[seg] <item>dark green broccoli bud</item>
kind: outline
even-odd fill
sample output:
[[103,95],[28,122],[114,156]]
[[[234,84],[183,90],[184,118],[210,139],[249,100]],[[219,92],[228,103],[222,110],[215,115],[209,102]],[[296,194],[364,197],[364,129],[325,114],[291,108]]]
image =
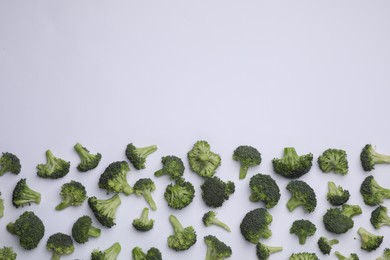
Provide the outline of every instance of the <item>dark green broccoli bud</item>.
[[184,180],[183,178],[180,178],[176,180],[174,184],[172,183],[167,186],[165,191],[164,194],[165,199],[167,202],[168,206],[174,209],[182,209],[186,207],[192,202],[194,197],[195,197],[195,189],[192,183],[189,182]]
[[62,210],[70,206],[81,206],[83,202],[87,199],[87,195],[85,187],[79,182],[73,180],[69,182],[62,185],[60,195],[62,199],[62,201],[54,208],[57,210]]
[[336,206],[340,206],[348,201],[350,197],[350,194],[348,190],[344,190],[341,186],[336,186],[336,184],[334,182],[330,181],[328,183],[328,188],[327,199],[332,205]]
[[303,252],[299,253],[293,253],[289,258],[289,260],[319,260],[319,259],[315,253]]
[[350,257],[347,257],[343,255],[338,251],[336,251],[335,254],[338,259],[339,260],[359,260],[359,258],[357,254],[353,253],[350,254]]
[[362,214],[362,211],[359,205],[352,205],[344,204],[341,209],[339,208],[331,208],[327,210],[323,217],[323,222],[326,229],[330,232],[337,234],[341,234],[345,233],[354,226],[354,222],[352,218],[354,216]]
[[88,241],[90,237],[94,237],[95,238],[100,236],[101,232],[102,231],[98,228],[93,226],[91,217],[85,215],[75,220],[77,221],[73,224],[72,231],[72,236],[74,240],[78,243],[85,244],[83,243],[89,242]]
[[15,222],[11,222],[7,224],[6,228],[9,233],[13,234],[18,236],[20,240],[20,244],[24,249],[29,250],[36,248],[43,237],[45,232],[45,227],[41,219],[32,212],[31,211],[27,211],[20,215],[19,217]]
[[323,152],[323,153],[318,159],[318,164],[322,172],[326,173],[333,172],[338,174],[345,175],[348,173],[348,164],[347,155],[345,151],[344,150],[336,149],[328,149]]
[[[4,215],[4,201],[0,196],[0,217],[1,219]],[[1,197],[1,193],[0,191],[0,195]]]
[[4,248],[0,248],[0,260],[15,260],[17,258],[17,254],[14,252],[12,247],[2,247]]
[[130,144],[128,144],[125,152],[126,156],[137,170],[144,169],[146,166],[146,158],[151,154],[157,150],[157,146],[155,145],[139,148],[135,147],[131,142]]
[[201,186],[202,194],[202,198],[206,205],[210,207],[215,207],[213,208],[221,207],[225,201],[229,199],[230,195],[234,193],[235,191],[235,185],[233,182],[229,181],[225,182],[223,181],[219,178],[215,176],[207,178],[206,178],[204,182]]
[[262,208],[257,208],[247,213],[242,220],[240,225],[240,229],[241,233],[246,240],[254,244],[258,243],[260,238],[267,238],[271,237],[272,233],[269,227],[273,219],[271,214],[266,209]]
[[95,197],[90,197],[88,200],[88,204],[97,220],[104,226],[110,228],[114,225],[115,225],[116,211],[119,206],[122,203],[118,194],[115,194],[115,195],[108,199],[104,200],[100,200]]
[[216,169],[220,166],[221,162],[221,157],[217,154],[211,151],[210,150],[210,145],[205,141],[197,141],[187,155],[189,162],[190,167],[192,171],[196,173],[202,177],[212,177],[215,173]]
[[295,234],[299,239],[299,244],[304,245],[306,241],[307,237],[313,236],[315,234],[316,230],[316,226],[311,221],[303,219],[299,220],[297,220],[293,222],[291,227],[290,230],[290,234]]
[[121,245],[117,242],[110,247],[103,251],[102,251],[98,249],[94,249],[91,254],[91,260],[116,260],[117,258],[117,257],[121,251]]
[[320,250],[323,254],[327,254],[329,255],[332,249],[332,246],[339,243],[339,240],[335,239],[329,239],[323,236],[322,236],[318,239],[317,243]]
[[152,247],[147,251],[146,258],[146,260],[162,260],[162,256],[161,252],[158,248]]
[[172,181],[180,178],[183,176],[185,168],[183,162],[179,157],[174,156],[170,155],[172,156],[166,156],[162,157],[161,161],[163,165],[164,166],[153,174],[157,177],[160,177],[164,175],[168,175]]
[[299,180],[291,180],[286,187],[287,190],[291,192],[291,197],[287,203],[287,207],[290,212],[291,212],[295,209],[300,206],[302,206],[305,212],[312,213],[315,209],[317,204],[316,195],[314,191],[306,182]]
[[0,176],[4,175],[7,172],[9,172],[16,175],[20,173],[21,169],[21,166],[19,158],[15,155],[11,153],[5,152],[7,153],[2,153],[2,155],[0,158]]
[[379,204],[383,203],[384,199],[390,199],[390,189],[384,188],[379,185],[376,181],[372,175],[369,176],[363,181],[360,188],[360,192],[363,197],[364,202],[368,205],[373,206],[379,205]]
[[384,236],[376,235],[374,234],[361,227],[358,230],[358,234],[360,235],[361,241],[361,249],[370,252],[379,248],[383,241]]
[[52,260],[58,260],[64,255],[68,255],[73,253],[74,251],[74,246],[72,238],[69,235],[58,232],[50,236],[47,241],[46,247],[48,251],[52,252]]
[[371,224],[372,224],[375,229],[378,229],[383,226],[390,226],[390,217],[388,214],[388,210],[386,207],[379,205],[376,209],[372,211],[370,219]]
[[173,227],[174,231],[174,233],[167,238],[168,247],[176,251],[181,251],[188,250],[191,246],[195,244],[197,240],[197,237],[196,232],[192,226],[189,226],[184,228],[177,218],[173,215],[169,215],[169,220]]
[[221,227],[226,230],[226,231],[231,232],[230,227],[226,224],[221,221],[216,217],[217,213],[214,211],[208,211],[203,215],[202,220],[205,226],[207,227],[213,225],[215,225]]
[[205,260],[222,260],[228,258],[232,255],[232,251],[231,247],[227,245],[216,237],[212,235],[208,235],[204,237],[204,242],[206,243],[207,249],[206,256]]
[[27,179],[22,179],[17,182],[17,183],[13,191],[12,198],[12,203],[16,208],[25,206],[26,205],[30,205],[30,203],[35,203],[40,204],[41,198],[41,194],[33,190],[27,185],[26,180]]
[[45,178],[56,179],[64,177],[69,171],[70,166],[70,162],[64,160],[55,156],[54,155],[51,151],[52,150],[47,150],[46,153],[46,160],[47,160],[46,164],[38,164],[37,166],[38,172],[37,170],[37,175],[42,178]]
[[313,156],[311,153],[304,155],[299,156],[296,151],[294,147],[285,147],[284,150],[284,157],[280,159],[275,157],[272,161],[273,167],[275,172],[286,178],[298,178],[307,173],[308,173],[311,168],[312,164]]
[[129,164],[125,161],[117,161],[109,164],[101,175],[98,184],[99,188],[107,190],[107,193],[111,192],[118,193],[124,193],[125,195],[129,195],[133,193],[133,190],[127,181],[127,174],[130,170]]
[[246,176],[249,168],[255,166],[260,165],[262,160],[260,152],[255,148],[251,146],[244,145],[240,146],[239,146],[234,150],[233,155],[233,160],[240,162],[240,166],[239,179],[245,179]]
[[375,260],[390,260],[390,248],[385,248],[383,252],[383,257],[379,257]]
[[267,209],[272,208],[278,204],[281,195],[279,187],[274,179],[269,175],[259,174],[252,176],[249,183],[250,191],[251,189],[250,201],[255,202],[261,201],[264,202]]
[[258,242],[256,246],[256,254],[258,259],[261,260],[268,260],[271,254],[279,252],[283,250],[283,247],[280,246],[276,247],[265,245],[264,243]]
[[80,158],[80,162],[77,167],[77,169],[81,172],[85,172],[93,169],[97,167],[102,157],[103,156],[99,153],[95,154],[91,154],[88,149],[84,147],[79,143],[77,143],[74,147],[75,151],[76,151]]
[[141,178],[135,183],[133,187],[134,191],[137,196],[143,196],[144,198],[147,202],[152,210],[156,210],[157,208],[155,202],[152,197],[151,192],[155,190],[156,188],[155,183],[149,178]]
[[142,249],[143,248],[141,248],[137,246],[132,249],[132,254],[133,260],[146,260],[146,255]]
[[370,171],[375,169],[375,165],[378,164],[389,164],[390,162],[390,156],[377,153],[373,146],[370,144],[366,144],[362,150],[360,157],[361,163],[364,170],[365,171]]
[[148,231],[152,229],[154,225],[154,221],[153,219],[149,219],[148,215],[149,213],[149,209],[146,207],[145,207],[142,212],[140,218],[137,218],[133,220],[132,224],[135,229],[139,231],[144,231],[142,232]]

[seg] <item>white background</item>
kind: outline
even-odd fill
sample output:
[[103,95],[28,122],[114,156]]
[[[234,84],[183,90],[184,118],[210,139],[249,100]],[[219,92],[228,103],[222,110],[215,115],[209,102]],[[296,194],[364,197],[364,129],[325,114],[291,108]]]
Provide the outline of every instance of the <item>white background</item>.
[[[376,232],[368,221],[373,207],[365,206],[359,193],[360,182],[369,174],[362,172],[359,160],[360,149],[367,143],[372,143],[381,152],[390,154],[389,124],[390,68],[390,3],[386,1],[202,1],[0,1],[0,115],[1,121],[0,152],[13,152],[20,157],[23,167],[20,176],[8,174],[0,178],[0,190],[5,201],[5,215],[0,221],[0,246],[13,246],[20,259],[49,259],[50,255],[45,246],[47,238],[55,232],[70,233],[73,222],[84,213],[92,216],[86,203],[79,207],[58,212],[53,209],[60,201],[59,193],[62,183],[77,179],[87,187],[88,195],[107,199],[105,192],[97,188],[97,181],[106,166],[111,162],[125,159],[124,151],[127,144],[132,142],[139,146],[158,145],[158,151],[148,158],[146,170],[138,171],[133,168],[127,177],[131,185],[140,177],[153,177],[158,187],[153,195],[159,209],[149,215],[156,220],[155,229],[146,233],[135,232],[130,224],[146,204],[142,198],[121,195],[122,203],[117,213],[117,225],[111,229],[103,228],[94,218],[94,224],[102,228],[102,236],[76,248],[75,253],[62,259],[87,259],[94,248],[105,249],[118,240],[123,247],[119,259],[130,259],[132,247],[139,246],[145,250],[154,245],[161,250],[165,259],[203,259],[206,251],[203,236],[212,233],[233,248],[233,259],[256,259],[254,246],[243,239],[238,226],[247,211],[263,205],[249,202],[248,177],[258,172],[271,174],[279,184],[282,194],[279,204],[270,211],[274,218],[271,228],[274,234],[265,244],[284,246],[284,250],[272,259],[287,259],[292,252],[308,251],[317,253],[321,259],[335,259],[335,255],[322,256],[315,243],[321,235],[340,238],[340,244],[333,247],[346,255],[355,251],[364,259],[375,259],[390,245],[388,226]],[[302,178],[316,189],[319,208],[312,214],[305,214],[300,208],[289,214],[285,206],[289,196],[285,188],[288,181],[272,173],[271,158],[280,157],[285,146],[294,146],[300,154],[312,152],[316,159],[327,148],[344,148],[349,155],[350,171],[348,176],[321,173],[315,162],[311,171]],[[228,233],[217,227],[204,228],[200,218],[208,209],[201,200],[199,186],[203,180],[189,170],[186,154],[194,142],[202,139],[207,140],[214,151],[222,156],[222,165],[216,173],[221,179],[236,181],[236,193],[217,211],[219,218],[231,226],[232,232]],[[197,197],[189,207],[181,211],[172,211],[162,197],[169,178],[154,178],[152,173],[161,167],[160,157],[170,154],[180,156],[186,163],[185,177],[196,185]],[[362,205],[363,215],[355,217],[355,228],[340,237],[325,232],[321,219],[329,205],[326,200],[327,182],[331,180],[351,191],[350,203]],[[17,238],[5,231],[5,225],[26,210],[32,210],[45,221],[46,233],[38,248],[27,252],[19,246]],[[166,237],[173,232],[167,217],[174,213],[185,226],[193,225],[197,231],[199,241],[187,252],[175,252],[166,246]],[[48,149],[72,163],[71,171],[64,179],[46,180],[36,177],[36,165],[45,162],[44,152]],[[262,165],[251,169],[246,180],[238,181],[238,164],[230,159],[233,151],[241,143],[258,147],[263,157]],[[42,193],[42,204],[16,209],[10,203],[13,186],[21,177],[26,178],[30,187]],[[72,146],[78,141],[93,151],[102,153],[103,159],[97,169],[83,174],[74,169],[79,160]],[[289,227],[295,219],[307,218],[317,224],[318,232],[301,247],[296,237],[289,234]],[[356,232],[359,226],[386,236],[381,248],[369,254],[360,250]],[[378,166],[373,173],[381,186],[390,187],[389,166]]]

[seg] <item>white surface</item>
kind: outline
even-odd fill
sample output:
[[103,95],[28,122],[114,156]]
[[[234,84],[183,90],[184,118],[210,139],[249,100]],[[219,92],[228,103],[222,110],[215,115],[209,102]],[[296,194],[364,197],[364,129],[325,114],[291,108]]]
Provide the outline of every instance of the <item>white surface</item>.
[[[231,234],[215,227],[204,228],[200,218],[207,209],[200,198],[201,179],[187,169],[184,176],[196,185],[197,195],[192,205],[180,212],[169,210],[163,198],[164,189],[169,182],[167,178],[156,179],[157,191],[153,194],[159,210],[150,214],[156,221],[155,228],[146,234],[136,233],[130,224],[146,204],[142,198],[121,196],[123,202],[117,213],[117,225],[110,229],[103,228],[102,236],[84,245],[76,245],[75,253],[62,259],[88,259],[93,248],[105,249],[117,240],[123,247],[119,259],[130,259],[131,249],[135,246],[160,248],[165,259],[203,259],[205,254],[204,235],[214,234],[233,248],[233,259],[255,259],[255,247],[243,240],[238,226],[246,212],[261,205],[248,202],[248,180],[256,172],[272,174],[280,186],[282,193],[281,201],[271,212],[274,218],[272,225],[273,236],[264,242],[271,245],[283,245],[285,250],[271,259],[287,259],[292,252],[313,251],[322,259],[335,259],[334,255],[322,257],[315,244],[320,235],[336,237],[324,231],[321,219],[329,205],[325,198],[327,181],[332,180],[350,190],[352,195],[350,203],[361,204],[364,214],[355,218],[355,229],[339,237],[341,243],[333,247],[346,255],[355,251],[364,259],[375,259],[390,240],[387,227],[375,232],[387,235],[381,248],[370,254],[360,251],[356,232],[359,225],[373,231],[368,219],[372,208],[364,206],[359,191],[360,183],[366,176],[359,163],[359,152],[366,143],[376,144],[379,151],[390,154],[389,124],[388,120],[390,84],[390,3],[386,1],[195,1],[163,1],[159,2],[137,1],[65,1],[0,1],[0,108],[1,122],[0,151],[17,153],[23,165],[22,173],[18,176],[8,174],[0,178],[0,189],[6,202],[5,215],[0,221],[0,245],[14,246],[20,259],[49,259],[50,255],[45,248],[47,237],[58,231],[69,233],[73,223],[80,215],[91,213],[87,205],[58,212],[53,209],[61,201],[58,194],[62,184],[74,178],[86,185],[89,196],[105,197],[105,193],[97,188],[97,181],[102,171],[111,162],[124,159],[124,148],[129,141],[141,146],[157,144],[160,149],[147,160],[147,169],[140,171],[132,170],[128,179],[132,185],[139,177],[149,177],[161,166],[160,157],[171,153],[185,159],[187,152],[198,139],[207,140],[214,151],[222,155],[222,165],[216,174],[223,179],[236,181],[237,191],[218,211],[219,217],[232,227]],[[288,181],[273,174],[270,159],[281,156],[284,146],[295,146],[299,153],[313,152],[315,159],[326,149],[331,147],[345,149],[349,155],[350,173],[345,177],[321,174],[315,163],[309,174],[301,178],[316,188],[319,208],[312,214],[304,214],[300,209],[288,214],[285,205],[289,196],[285,188]],[[38,248],[28,252],[21,249],[16,238],[5,231],[5,224],[14,220],[25,210],[34,210],[45,221],[46,233]],[[198,232],[198,243],[186,252],[175,252],[166,247],[166,237],[173,231],[167,219],[170,213],[176,214],[183,225],[193,225]],[[45,161],[44,152],[48,148],[55,154],[72,162],[71,171],[64,179],[44,181],[36,176],[36,165]],[[238,181],[238,164],[231,160],[232,151],[240,144],[254,145],[262,152],[262,166],[251,169],[246,181]],[[26,178],[30,187],[42,192],[42,204],[18,209],[11,205],[12,188],[21,177]],[[72,148],[78,141],[94,152],[101,151],[103,158],[98,168],[83,175],[74,168],[79,160]],[[308,218],[318,225],[318,233],[303,246],[288,232],[293,219]],[[380,166],[373,172],[375,178],[384,186],[390,187],[389,166]]]

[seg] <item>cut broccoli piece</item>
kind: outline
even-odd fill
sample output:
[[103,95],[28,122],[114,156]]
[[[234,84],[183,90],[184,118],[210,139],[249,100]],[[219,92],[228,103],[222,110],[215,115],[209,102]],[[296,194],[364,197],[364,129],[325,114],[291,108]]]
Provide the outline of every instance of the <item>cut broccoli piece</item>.
[[379,205],[376,209],[372,211],[370,221],[374,228],[377,229],[378,229],[383,226],[390,226],[390,217],[388,214],[388,210],[386,207]]
[[359,258],[357,254],[355,253],[351,253],[349,257],[347,257],[343,255],[338,251],[336,251],[335,254],[338,259],[339,260],[359,260]]
[[155,145],[139,148],[135,147],[131,142],[130,144],[128,144],[125,152],[126,156],[137,170],[144,169],[146,166],[146,158],[157,150],[157,146]]
[[390,199],[390,189],[384,188],[379,185],[376,181],[372,175],[371,175],[367,177],[366,177],[362,183],[360,188],[360,192],[363,197],[364,202],[368,205],[373,206],[379,205],[379,204],[383,203],[384,199]]
[[1,191],[0,194],[0,217],[1,219],[4,215],[4,201],[1,197]]
[[40,204],[41,198],[41,194],[33,190],[27,185],[26,180],[27,179],[22,179],[17,182],[17,183],[13,191],[12,198],[12,203],[16,208],[25,206],[26,205],[30,205],[30,203],[33,203]]
[[317,243],[320,250],[323,254],[327,254],[329,255],[332,249],[332,246],[339,243],[339,240],[337,239],[329,239],[323,236],[322,236],[318,239]]
[[146,255],[142,249],[143,248],[141,248],[137,246],[132,249],[132,254],[133,260],[146,260]]
[[189,162],[190,167],[192,171],[196,173],[202,177],[212,177],[215,173],[216,169],[220,166],[221,162],[221,157],[217,154],[211,151],[210,150],[210,145],[205,141],[197,141],[187,155]]
[[164,166],[153,174],[157,177],[160,177],[164,175],[168,175],[171,180],[176,180],[182,177],[184,173],[185,168],[182,160],[178,157],[172,155],[170,156],[166,156],[162,157],[161,161],[163,165]]
[[119,206],[122,203],[118,194],[115,194],[115,195],[108,199],[104,200],[100,200],[95,197],[90,197],[88,200],[89,207],[90,207],[97,220],[104,226],[111,228],[114,224],[115,226],[116,211]]
[[121,251],[121,245],[117,242],[116,241],[113,245],[106,249],[107,250],[102,251],[98,249],[94,249],[91,254],[91,260],[116,260],[117,258],[117,257]]
[[365,171],[370,171],[375,169],[375,165],[378,164],[389,164],[390,162],[390,156],[377,153],[373,146],[370,144],[366,144],[362,150],[360,157],[361,163],[364,170]]
[[230,227],[226,224],[221,221],[216,217],[217,213],[214,211],[208,211],[203,215],[202,220],[205,226],[207,227],[213,225],[219,226],[220,227],[224,229],[229,232],[231,232]]
[[172,183],[167,186],[165,191],[164,194],[165,199],[167,202],[168,206],[174,209],[182,209],[188,206],[193,200],[195,196],[195,189],[192,183],[189,182],[184,180],[183,178],[180,178],[174,181],[176,182],[173,185]]
[[46,247],[48,251],[52,252],[52,260],[58,260],[64,255],[68,255],[73,253],[74,251],[74,246],[72,238],[69,235],[58,232],[50,236],[47,241]]
[[336,206],[340,206],[348,201],[350,197],[350,194],[348,190],[344,190],[341,186],[336,186],[336,184],[334,182],[330,181],[328,183],[328,188],[327,199],[332,205]]
[[103,156],[99,153],[95,154],[91,154],[87,148],[83,147],[80,143],[76,143],[74,147],[75,151],[76,151],[80,158],[80,162],[77,167],[77,169],[81,172],[85,172],[93,169],[97,167],[102,157]]
[[174,233],[167,238],[168,247],[176,251],[181,251],[188,250],[191,246],[195,244],[197,240],[197,237],[196,232],[192,226],[189,226],[184,228],[177,218],[173,215],[169,215],[169,220],[173,227],[174,231]]
[[383,252],[383,257],[379,257],[375,260],[390,260],[390,248],[385,248]]
[[62,199],[62,201],[54,208],[57,210],[62,210],[70,206],[81,206],[83,202],[87,199],[87,195],[85,187],[79,182],[73,180],[69,182],[62,185],[60,195]]
[[21,166],[19,158],[14,154],[6,152],[7,153],[2,153],[2,155],[0,158],[0,176],[2,176],[7,172],[17,175],[21,172]]
[[306,182],[299,180],[291,180],[286,187],[287,190],[291,192],[291,197],[287,203],[286,205],[289,211],[291,212],[295,209],[300,206],[302,206],[305,212],[310,213],[312,213],[315,209],[317,204],[316,195],[314,191]]
[[64,160],[55,156],[54,155],[51,151],[52,150],[47,150],[46,153],[46,160],[47,160],[46,164],[38,164],[37,166],[38,172],[37,170],[37,175],[42,178],[45,178],[56,179],[64,177],[69,171],[70,166],[70,162]]
[[279,246],[275,247],[266,245],[264,243],[258,242],[256,246],[256,254],[258,259],[261,260],[265,260],[269,259],[270,255],[274,253],[281,252],[283,249],[283,247]]
[[212,235],[208,235],[204,237],[204,242],[206,243],[207,249],[206,256],[205,260],[222,260],[228,258],[232,255],[232,251],[231,247],[227,245],[216,237]]
[[294,147],[285,147],[284,150],[284,157],[280,159],[275,157],[272,161],[274,171],[284,177],[289,178],[298,178],[307,173],[308,173],[311,168],[312,164],[313,156],[311,153],[304,155],[298,155]]
[[362,214],[362,211],[359,205],[352,205],[344,204],[341,209],[339,208],[331,208],[327,210],[323,217],[323,222],[326,229],[330,232],[337,234],[341,234],[345,233],[354,226],[354,222],[352,218],[354,216]]
[[99,188],[104,189],[108,192],[120,193],[124,193],[125,195],[129,195],[133,193],[133,190],[127,181],[127,174],[130,170],[129,164],[125,161],[117,161],[109,164],[101,175],[98,184]]
[[0,260],[15,260],[17,258],[17,254],[14,251],[12,247],[2,247],[4,248],[0,248]]
[[269,227],[273,219],[271,214],[266,209],[262,208],[257,208],[247,213],[242,220],[240,225],[240,229],[241,233],[245,239],[251,243],[256,244],[258,243],[260,238],[267,238],[271,237],[272,233]]
[[319,260],[319,259],[315,253],[303,252],[299,253],[293,253],[289,258],[289,260]]
[[142,248],[138,247],[134,247],[132,251],[133,260],[162,260],[162,255],[159,249],[152,247],[145,253],[143,252]]
[[323,152],[323,153],[318,159],[318,164],[322,172],[326,173],[333,172],[338,174],[345,175],[348,173],[348,164],[347,155],[345,151],[340,149],[328,149]]
[[384,236],[376,235],[374,234],[361,227],[358,230],[358,234],[360,235],[361,241],[361,249],[370,252],[379,248],[383,241]]
[[135,183],[133,187],[134,191],[137,196],[143,196],[149,205],[152,210],[156,210],[158,208],[157,207],[153,198],[151,194],[151,192],[155,190],[156,188],[155,183],[149,178],[141,178]]
[[249,168],[255,166],[260,165],[262,160],[260,152],[255,148],[251,146],[243,145],[241,145],[236,148],[233,153],[233,160],[240,162],[240,166],[239,179],[245,179],[246,176]]
[[100,236],[101,232],[102,231],[98,228],[93,226],[91,217],[85,215],[75,220],[77,221],[73,224],[72,231],[72,236],[74,240],[78,243],[85,244],[83,243],[89,242],[88,241],[90,237],[94,237],[95,238]]
[[281,195],[279,187],[273,178],[269,175],[259,174],[252,176],[249,183],[250,191],[251,189],[250,201],[255,202],[261,201],[264,202],[267,209],[272,208],[278,204]]
[[142,211],[141,216],[140,218],[137,218],[133,220],[132,224],[135,229],[139,231],[144,231],[142,232],[148,231],[152,229],[154,225],[154,221],[153,219],[149,219],[148,214],[149,214],[149,210],[146,206]]
[[221,207],[225,201],[229,199],[230,195],[232,195],[235,191],[235,185],[233,182],[229,181],[225,182],[223,181],[219,178],[215,176],[207,178],[206,178],[204,182],[201,186],[202,194],[202,198],[206,205],[210,207],[215,207],[213,208]]
[[290,229],[290,234],[295,234],[299,239],[299,244],[304,245],[306,241],[307,237],[313,236],[315,234],[316,230],[316,226],[311,221],[303,219],[299,220],[295,220],[292,224],[291,228]]

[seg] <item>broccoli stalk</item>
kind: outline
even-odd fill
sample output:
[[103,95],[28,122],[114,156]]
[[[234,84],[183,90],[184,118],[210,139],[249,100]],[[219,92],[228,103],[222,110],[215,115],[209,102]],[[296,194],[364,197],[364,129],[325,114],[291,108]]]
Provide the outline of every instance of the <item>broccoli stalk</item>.
[[91,154],[87,148],[83,147],[80,143],[75,143],[77,144],[73,147],[79,156],[81,161],[80,162],[77,167],[78,171],[85,172],[91,170],[97,167],[102,157],[100,153],[95,154]]
[[362,150],[361,155],[360,153],[360,158],[362,166],[365,171],[370,171],[374,169],[376,164],[389,164],[390,162],[390,156],[381,154],[377,152],[371,144],[367,144]]
[[363,181],[360,188],[360,192],[363,197],[364,202],[368,205],[373,206],[383,203],[384,199],[390,199],[390,189],[384,188],[379,185],[376,181],[372,175],[369,176]]
[[243,145],[241,145],[234,150],[232,159],[241,163],[240,164],[239,179],[245,179],[246,176],[249,168],[255,166],[260,165],[260,164],[262,160],[260,152],[255,148],[251,146]]
[[103,251],[102,251],[98,249],[94,249],[91,254],[91,260],[116,260],[117,258],[117,257],[121,251],[121,245],[117,242],[105,250]]
[[70,206],[80,206],[87,198],[86,190],[84,186],[79,182],[73,180],[68,183],[66,183],[62,185],[60,195],[62,199],[60,203],[54,208],[57,210],[62,210]]
[[361,249],[370,252],[377,249],[382,244],[384,236],[376,235],[371,233],[365,229],[361,227],[358,230],[358,234],[360,235],[361,241]]
[[259,259],[263,260],[267,260],[270,256],[270,255],[274,253],[281,252],[283,249],[283,247],[279,246],[276,247],[272,246],[265,245],[264,243],[258,242],[256,246],[256,254],[258,258]]
[[320,250],[323,254],[327,254],[329,255],[332,249],[332,246],[339,243],[339,240],[335,239],[329,239],[323,236],[322,236],[318,239],[317,243]]
[[231,247],[227,245],[216,237],[212,235],[208,235],[204,237],[204,243],[205,241],[207,247],[206,256],[205,260],[222,260],[228,258],[232,255],[232,251]]
[[0,248],[0,259],[5,260],[15,260],[17,258],[17,254],[14,252],[12,247],[2,247],[4,248]]
[[92,218],[86,215],[77,219],[72,228],[72,236],[77,243],[81,243],[82,244],[86,243],[89,239],[89,237],[99,237],[101,233],[100,229],[93,226],[92,225]]
[[153,145],[145,147],[136,147],[131,143],[129,144],[128,144],[125,152],[126,156],[137,170],[144,169],[146,166],[146,158],[157,150],[157,146]]
[[229,226],[218,219],[216,216],[217,213],[214,211],[208,211],[203,215],[202,220],[205,226],[209,226],[214,225],[218,226],[224,229],[229,232],[231,232],[231,230]]
[[197,240],[197,236],[195,231],[193,227],[189,226],[184,228],[177,218],[173,215],[169,215],[169,220],[173,227],[174,231],[174,233],[167,238],[168,246],[172,249],[177,251],[181,251],[188,250],[191,246],[195,244]]
[[115,194],[115,195],[108,199],[104,200],[100,200],[95,197],[90,197],[88,200],[89,207],[90,207],[97,220],[104,226],[111,228],[114,224],[115,226],[116,211],[120,204],[121,204],[121,200],[118,194]]
[[2,176],[7,172],[9,172],[16,175],[20,173],[21,169],[21,166],[19,158],[15,155],[11,153],[6,152],[5,154],[4,152],[0,158],[0,176]]
[[152,229],[154,225],[154,221],[153,219],[149,219],[148,214],[149,216],[149,209],[145,207],[142,211],[140,218],[137,218],[133,220],[132,224],[135,229],[139,231],[144,231],[142,232],[148,231]]
[[149,178],[141,178],[135,183],[133,187],[134,191],[137,196],[143,196],[149,205],[151,209],[155,211],[157,208],[156,204],[152,197],[151,192],[155,190],[156,187],[155,186],[154,182]]
[[378,229],[383,226],[390,226],[390,217],[388,214],[388,210],[386,207],[379,205],[376,209],[372,211],[370,221],[372,225],[373,225],[375,229]]
[[343,255],[338,251],[336,251],[335,254],[338,259],[339,260],[359,260],[359,258],[357,254],[356,253],[352,253],[351,252],[350,257],[347,257]]
[[58,232],[50,236],[47,241],[46,247],[48,251],[52,252],[52,260],[60,260],[61,256],[66,255],[72,254],[74,251],[74,246],[72,238],[69,235]]
[[12,202],[13,204],[16,208],[25,206],[26,205],[30,205],[30,203],[35,203],[40,204],[41,198],[41,194],[35,191],[30,188],[29,187],[26,182],[26,179],[21,179],[16,185],[13,191],[12,198]]
[[183,163],[181,159],[179,157],[173,156],[163,156],[161,160],[163,167],[159,170],[154,173],[155,177],[160,177],[164,175],[168,175],[169,176],[171,180],[176,180],[182,177],[184,173],[185,168]]

